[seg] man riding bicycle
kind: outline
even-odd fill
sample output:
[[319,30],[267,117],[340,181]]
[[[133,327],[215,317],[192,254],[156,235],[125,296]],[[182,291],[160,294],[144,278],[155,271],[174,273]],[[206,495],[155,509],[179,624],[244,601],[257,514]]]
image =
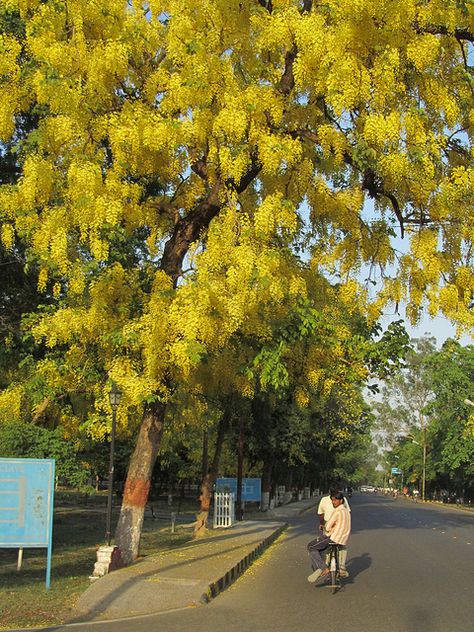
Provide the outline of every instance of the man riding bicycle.
[[350,513],[344,505],[344,495],[340,492],[335,492],[330,496],[334,510],[333,514],[325,525],[325,532],[328,534],[322,539],[317,538],[313,540],[308,544],[307,549],[311,558],[313,571],[307,578],[309,582],[313,582],[320,578],[326,577],[330,572],[327,565],[320,554],[328,548],[330,544],[346,545],[351,531],[351,520]]

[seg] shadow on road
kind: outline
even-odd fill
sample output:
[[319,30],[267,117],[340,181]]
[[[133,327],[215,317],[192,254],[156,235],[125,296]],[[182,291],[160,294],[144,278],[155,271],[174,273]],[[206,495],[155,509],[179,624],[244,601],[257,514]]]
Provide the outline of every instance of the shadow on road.
[[369,553],[364,553],[357,557],[349,557],[350,551],[348,553],[347,569],[349,573],[349,577],[344,579],[343,582],[345,584],[352,583],[357,576],[362,573],[370,567],[372,563],[372,559]]
[[[340,589],[349,584],[353,584],[356,578],[370,567],[372,563],[372,559],[369,553],[363,553],[362,555],[348,559],[347,565],[347,569],[349,573],[349,577],[341,579]],[[316,583],[315,586],[317,588],[327,588],[327,584],[323,583]]]

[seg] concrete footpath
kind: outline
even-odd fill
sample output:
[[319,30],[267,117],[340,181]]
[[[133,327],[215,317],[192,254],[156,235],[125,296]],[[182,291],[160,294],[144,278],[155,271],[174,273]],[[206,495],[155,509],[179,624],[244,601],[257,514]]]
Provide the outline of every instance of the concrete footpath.
[[317,497],[282,506],[264,514],[259,514],[258,519],[245,520],[227,529],[214,530],[210,537],[192,541],[180,547],[150,555],[128,567],[113,572],[96,581],[82,594],[68,623],[127,618],[197,606],[205,604],[227,587],[249,567],[253,560],[283,532],[288,525],[287,520],[316,506]]

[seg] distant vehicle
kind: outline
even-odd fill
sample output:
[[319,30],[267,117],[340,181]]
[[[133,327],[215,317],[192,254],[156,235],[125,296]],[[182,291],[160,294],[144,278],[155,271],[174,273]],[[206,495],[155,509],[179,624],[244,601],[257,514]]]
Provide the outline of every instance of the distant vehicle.
[[363,485],[361,486],[360,487],[360,491],[366,493],[372,493],[376,491],[376,489],[374,486],[370,485]]

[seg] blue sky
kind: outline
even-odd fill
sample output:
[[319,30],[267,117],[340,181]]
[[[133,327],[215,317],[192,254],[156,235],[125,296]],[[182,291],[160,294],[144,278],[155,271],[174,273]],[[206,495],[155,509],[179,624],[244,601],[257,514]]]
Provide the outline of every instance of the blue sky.
[[[415,328],[411,326],[405,321],[406,330],[412,338],[419,338],[425,335],[434,336],[437,341],[437,347],[439,348],[447,338],[456,338],[456,333],[455,328],[447,318],[440,316],[432,319],[427,316],[421,320],[419,325]],[[381,319],[381,323],[384,328],[393,321],[403,319],[403,310],[400,308],[400,314],[387,314]],[[459,340],[462,345],[474,344],[474,340],[471,336],[463,335]]]

